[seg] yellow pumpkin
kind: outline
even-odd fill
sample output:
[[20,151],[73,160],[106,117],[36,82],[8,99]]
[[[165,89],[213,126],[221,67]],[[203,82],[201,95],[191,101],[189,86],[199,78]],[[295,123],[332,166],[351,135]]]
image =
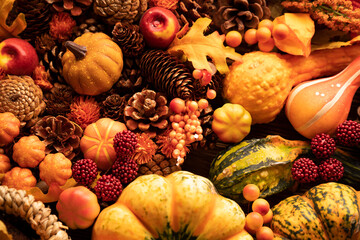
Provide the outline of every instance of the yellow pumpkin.
[[26,167],[33,168],[37,166],[45,157],[45,151],[46,147],[44,142],[41,141],[38,137],[34,135],[29,135],[31,136],[25,136],[20,138],[19,141],[14,144],[13,149],[13,153],[12,157],[14,161],[18,163],[20,167]]
[[108,207],[101,211],[93,227],[92,239],[95,240],[134,240],[147,239],[151,240],[160,239],[202,239],[223,240],[252,239],[251,235],[244,230],[245,220],[245,215],[241,208],[237,203],[218,194],[213,184],[206,178],[184,171],[178,171],[164,177],[155,174],[140,176],[125,188],[116,203]]
[[107,35],[101,32],[93,33],[88,32],[75,39],[74,42],[68,41],[66,43],[67,50],[62,58],[63,74],[65,80],[77,93],[85,95],[97,95],[107,91],[117,82],[121,74],[123,67],[123,55],[119,46]]
[[20,132],[20,121],[13,113],[9,112],[3,112],[5,113],[0,113],[0,146],[4,146],[12,142],[16,136],[18,136]]

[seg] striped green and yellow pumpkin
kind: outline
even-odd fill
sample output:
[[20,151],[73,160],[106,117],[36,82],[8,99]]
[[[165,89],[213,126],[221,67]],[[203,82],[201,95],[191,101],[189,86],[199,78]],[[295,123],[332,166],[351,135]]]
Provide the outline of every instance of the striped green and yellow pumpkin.
[[255,184],[260,188],[262,198],[282,191],[291,186],[294,182],[291,173],[292,164],[300,154],[310,153],[311,149],[309,143],[305,141],[292,140],[288,140],[276,135],[270,135],[265,138],[253,139],[243,141],[237,145],[229,147],[220,153],[213,161],[210,168],[209,177],[214,184],[219,193],[236,201],[242,203],[245,201],[242,195],[242,191],[245,185],[250,183]]
[[360,193],[350,186],[339,183],[331,182],[318,185],[310,189],[302,196],[296,195],[286,198],[272,208],[273,214],[273,218],[271,223],[271,227],[278,239],[292,239],[303,240],[307,239],[326,240],[343,240],[347,239],[356,240],[360,240]]
[[167,176],[166,178],[155,174],[140,176],[125,188],[117,202],[101,211],[93,227],[92,240],[187,240],[249,240],[253,239],[251,235],[244,230],[245,220],[245,215],[240,206],[234,201],[221,196],[216,191],[212,183],[206,178],[184,171],[178,171]]

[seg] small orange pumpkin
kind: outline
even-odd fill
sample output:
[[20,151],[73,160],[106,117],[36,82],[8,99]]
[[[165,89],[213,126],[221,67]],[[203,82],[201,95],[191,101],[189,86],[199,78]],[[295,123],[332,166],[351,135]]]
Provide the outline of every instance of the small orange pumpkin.
[[112,165],[116,158],[116,153],[113,147],[113,139],[116,134],[117,133],[127,129],[125,124],[121,122],[113,120],[109,118],[102,118],[97,121],[87,126],[81,139],[80,144],[81,151],[83,152],[85,158],[89,158],[96,162],[97,165],[100,170],[105,170],[109,169]]
[[13,167],[10,171],[6,172],[2,180],[2,185],[5,185],[11,188],[19,189],[24,190],[28,190],[31,188],[36,186],[37,181],[31,170],[27,168]]
[[9,112],[3,112],[5,113],[0,113],[0,146],[4,146],[12,142],[16,136],[18,136],[20,132],[20,121],[13,113]]
[[9,157],[7,155],[0,153],[0,173],[4,173],[8,172],[11,168],[11,165]]
[[100,206],[98,202],[97,196],[91,191],[87,188],[83,186],[76,186],[65,190],[60,194],[59,199],[56,205],[56,208],[59,214],[59,219],[72,229],[84,229],[90,227],[94,222],[96,218],[100,212]]
[[45,181],[47,185],[55,184],[59,186],[63,186],[66,182],[72,175],[72,169],[71,171],[72,162],[61,153],[56,153],[54,154],[48,154],[44,159],[39,165],[40,177],[41,180]]
[[25,136],[20,138],[19,141],[14,144],[13,149],[13,153],[12,157],[14,161],[18,163],[20,167],[26,167],[33,168],[37,166],[45,157],[45,151],[46,147],[44,142],[41,141],[38,137],[34,135],[29,135],[31,136]]

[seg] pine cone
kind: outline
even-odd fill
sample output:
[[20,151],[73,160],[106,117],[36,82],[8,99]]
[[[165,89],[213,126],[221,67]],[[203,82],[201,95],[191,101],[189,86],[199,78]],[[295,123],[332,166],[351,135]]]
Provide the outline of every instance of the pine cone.
[[123,52],[125,56],[130,57],[136,57],[140,55],[143,51],[145,46],[145,42],[142,34],[140,33],[138,25],[131,24],[129,23],[117,22],[112,32],[113,40],[119,45]]
[[157,174],[162,176],[166,176],[176,171],[180,171],[181,167],[176,165],[177,162],[175,158],[168,159],[163,155],[159,153],[157,153],[153,158],[153,160],[147,163],[140,166],[139,168],[138,175]]
[[107,32],[107,28],[103,23],[99,22],[96,18],[92,17],[88,18],[84,18],[78,19],[78,24],[75,28],[74,33],[74,38],[76,38],[87,32],[93,32],[91,33],[102,32]]
[[127,100],[125,96],[121,96],[117,94],[113,94],[108,96],[105,100],[101,102],[101,116],[103,117],[110,118],[116,121],[123,121],[124,117],[124,110],[127,103]]
[[70,11],[71,15],[74,16],[79,16],[92,4],[93,0],[45,0],[50,4],[52,4],[52,6],[57,12]]
[[160,50],[150,50],[143,54],[140,60],[140,66],[141,72],[144,78],[149,82],[158,90],[164,93],[168,96],[172,98],[179,97],[183,99],[188,99],[192,97],[193,93],[193,79],[189,69],[188,69],[182,64],[177,61],[175,57],[164,51]]
[[0,81],[0,112],[12,112],[20,121],[22,127],[29,127],[33,126],[45,109],[46,105],[43,99],[43,93],[41,89],[34,83],[33,79],[29,76],[20,76],[8,75]]
[[187,25],[188,23],[190,27],[198,18],[206,17],[207,18],[212,18],[213,13],[216,11],[216,7],[214,3],[214,0],[180,0],[177,5],[178,5],[177,9],[174,12],[174,13],[178,20],[181,26]]
[[106,20],[110,24],[115,24],[120,21],[126,21],[131,23],[132,22],[139,20],[142,15],[147,9],[147,0],[95,0],[93,7],[95,13]]
[[152,132],[158,129],[165,129],[168,125],[168,117],[169,109],[167,105],[167,100],[165,96],[152,90],[145,89],[141,92],[135,93],[128,101],[127,105],[124,110],[124,113],[127,127],[132,131],[138,128],[140,130],[146,132]]
[[124,64],[122,74],[119,79],[117,83],[115,85],[114,89],[117,93],[125,95],[125,94],[138,92],[139,91],[144,87],[143,81],[143,77],[141,75],[141,71],[139,67],[139,59],[137,58],[124,58]]
[[60,83],[55,83],[53,89],[52,87],[51,91],[45,94],[45,98],[44,100],[47,105],[46,110],[47,114],[57,116],[57,115],[61,115],[66,116],[70,111],[70,106],[73,100],[75,93],[72,88],[68,85],[58,84]]
[[51,5],[45,1],[41,0],[16,0],[10,13],[7,19],[7,24],[10,25],[15,19],[19,13],[24,13],[27,25],[26,29],[19,35],[21,38],[30,41],[34,41],[36,37],[40,35],[49,31],[49,24],[52,15],[51,10]]
[[257,27],[259,22],[263,19],[269,18],[271,14],[270,10],[266,4],[266,0],[220,0],[218,3],[218,7],[216,12],[213,16],[214,25],[218,27],[224,34],[232,30],[236,30],[243,34],[248,29]]
[[71,160],[80,153],[80,139],[83,134],[83,130],[78,125],[71,121],[67,118],[60,115],[56,117],[52,116],[45,116],[41,119],[31,128],[31,132],[40,138],[46,145],[46,154],[59,152],[64,154],[67,158]]
[[[66,49],[62,43],[57,43],[51,47],[46,51],[45,51],[43,55],[40,59],[40,64],[43,65],[49,74],[53,82],[58,82],[63,83],[65,82],[62,75],[62,64],[61,59],[63,55],[66,51]],[[42,39],[38,39],[39,43]]]

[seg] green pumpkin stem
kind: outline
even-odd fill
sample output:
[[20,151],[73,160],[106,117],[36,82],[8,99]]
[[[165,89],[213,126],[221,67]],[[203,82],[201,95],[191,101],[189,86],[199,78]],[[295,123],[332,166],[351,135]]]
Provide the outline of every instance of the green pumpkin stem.
[[81,59],[85,58],[87,52],[87,48],[84,46],[77,44],[72,41],[66,41],[65,43],[65,47],[72,52],[77,60],[81,60]]

